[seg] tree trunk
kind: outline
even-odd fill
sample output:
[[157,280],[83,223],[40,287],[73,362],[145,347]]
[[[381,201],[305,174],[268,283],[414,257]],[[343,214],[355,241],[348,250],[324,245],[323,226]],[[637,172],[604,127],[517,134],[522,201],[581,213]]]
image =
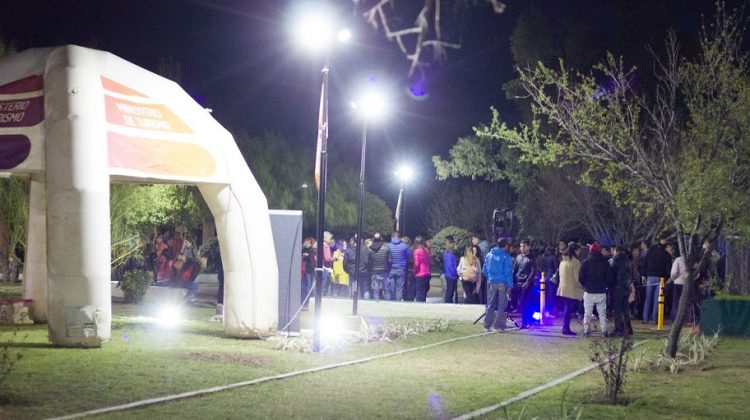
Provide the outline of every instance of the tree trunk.
[[684,230],[681,225],[677,225],[678,237],[678,244],[681,254],[685,261],[687,275],[683,286],[683,290],[680,299],[677,312],[668,337],[666,352],[670,357],[674,358],[677,354],[680,334],[688,315],[694,292],[694,268],[695,257],[692,248],[694,242],[692,233],[690,243],[686,243]]

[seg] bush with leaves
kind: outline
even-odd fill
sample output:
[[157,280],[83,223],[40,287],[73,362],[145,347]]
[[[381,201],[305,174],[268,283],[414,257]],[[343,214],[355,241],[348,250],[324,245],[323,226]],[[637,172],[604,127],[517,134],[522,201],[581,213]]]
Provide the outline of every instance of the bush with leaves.
[[455,242],[455,252],[457,257],[460,257],[463,251],[466,247],[471,245],[471,233],[464,229],[453,226],[442,228],[433,238],[431,250],[432,259],[434,264],[438,265],[442,263],[445,250],[445,242],[448,236],[452,236]]
[[125,302],[130,303],[140,303],[145,295],[147,290],[153,279],[153,273],[149,271],[136,270],[123,273],[122,279],[119,283],[119,287],[123,291]]

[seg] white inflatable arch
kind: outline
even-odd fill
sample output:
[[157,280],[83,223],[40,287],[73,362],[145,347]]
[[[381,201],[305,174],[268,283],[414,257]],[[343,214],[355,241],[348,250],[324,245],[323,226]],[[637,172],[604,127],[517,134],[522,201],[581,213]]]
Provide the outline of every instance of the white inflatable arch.
[[225,331],[229,337],[254,337],[276,331],[278,316],[278,275],[267,201],[230,134],[175,83],[105,52],[70,45],[61,47],[27,50],[0,61],[0,173],[30,178],[30,212],[23,296],[33,300],[31,314],[36,322],[48,322],[50,342],[63,347],[98,347],[111,336],[109,181],[147,183],[176,183],[197,185],[215,217],[225,273]]

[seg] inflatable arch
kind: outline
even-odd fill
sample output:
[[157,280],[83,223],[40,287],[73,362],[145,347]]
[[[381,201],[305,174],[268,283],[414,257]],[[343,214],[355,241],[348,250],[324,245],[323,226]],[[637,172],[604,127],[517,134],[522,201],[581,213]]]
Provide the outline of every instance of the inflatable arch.
[[0,172],[30,179],[30,210],[24,290],[24,298],[33,299],[32,316],[36,322],[48,322],[50,342],[63,347],[97,347],[110,338],[111,332],[109,182],[174,183],[197,185],[215,218],[225,274],[225,331],[229,337],[253,337],[275,331],[278,318],[278,275],[272,234],[266,198],[251,173],[230,133],[175,83],[105,52],[70,45],[52,48],[27,50],[0,61]]

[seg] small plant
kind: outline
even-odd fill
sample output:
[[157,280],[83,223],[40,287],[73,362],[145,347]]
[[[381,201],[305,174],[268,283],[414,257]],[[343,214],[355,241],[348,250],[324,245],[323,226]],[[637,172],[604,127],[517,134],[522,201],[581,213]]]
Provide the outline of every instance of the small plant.
[[0,339],[0,402],[5,396],[3,392],[8,388],[3,385],[5,381],[14,369],[17,363],[23,356],[19,351],[15,350],[12,345],[17,337],[17,332],[13,331],[8,339],[4,338]]
[[672,374],[677,374],[689,366],[696,366],[702,363],[707,358],[710,353],[714,351],[719,341],[719,331],[710,337],[693,333],[684,334],[680,337],[679,348],[684,350],[677,354],[674,359],[664,354],[659,355],[653,362],[653,366],[658,370],[669,370]]
[[119,284],[120,289],[123,291],[125,302],[130,303],[140,303],[145,295],[147,290],[153,279],[153,273],[149,271],[137,270],[124,273]]
[[647,351],[643,350],[632,359],[631,370],[634,372],[640,372],[643,368],[652,366],[652,361],[646,357],[646,352]]
[[629,353],[633,346],[633,340],[626,337],[621,338],[623,339],[604,338],[592,340],[590,348],[591,352],[590,358],[593,362],[597,362],[605,383],[608,402],[611,404],[618,404],[620,395],[624,388],[627,372],[627,366],[629,359]]

